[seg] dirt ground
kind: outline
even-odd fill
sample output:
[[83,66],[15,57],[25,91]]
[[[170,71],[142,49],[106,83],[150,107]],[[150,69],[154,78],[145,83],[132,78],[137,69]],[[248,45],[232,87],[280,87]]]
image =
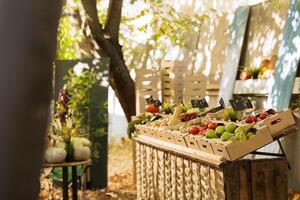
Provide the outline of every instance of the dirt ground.
[[[108,167],[108,188],[105,189],[92,191],[93,190],[87,190],[83,193],[79,190],[78,198],[82,200],[136,200],[136,193],[134,181],[133,170],[132,147],[132,141],[128,139],[123,139],[118,141],[110,141],[109,144]],[[39,197],[40,200],[58,200],[62,199],[62,190],[52,184],[51,180],[47,179],[41,179],[41,191]],[[71,198],[71,190],[69,195]],[[50,171],[46,172],[49,173]]]

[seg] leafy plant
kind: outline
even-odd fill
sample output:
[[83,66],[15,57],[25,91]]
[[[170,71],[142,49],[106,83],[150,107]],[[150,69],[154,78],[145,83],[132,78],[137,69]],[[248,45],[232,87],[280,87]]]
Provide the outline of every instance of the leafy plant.
[[65,144],[65,149],[67,153],[67,157],[66,159],[67,161],[71,161],[73,157],[73,143],[71,139],[72,137],[76,135],[76,131],[74,131],[74,129],[72,121],[70,118],[67,118],[65,123],[60,123],[62,122],[58,119],[54,119],[53,124],[54,133],[62,138]]

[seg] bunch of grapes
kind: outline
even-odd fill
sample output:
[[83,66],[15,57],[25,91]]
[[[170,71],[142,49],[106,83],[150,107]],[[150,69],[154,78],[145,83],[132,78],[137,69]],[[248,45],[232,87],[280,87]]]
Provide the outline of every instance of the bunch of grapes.
[[56,111],[55,118],[57,118],[59,119],[61,123],[65,123],[68,116],[69,109],[68,104],[70,100],[70,96],[69,92],[68,92],[66,87],[64,87],[64,88],[60,90],[58,98],[56,105]]

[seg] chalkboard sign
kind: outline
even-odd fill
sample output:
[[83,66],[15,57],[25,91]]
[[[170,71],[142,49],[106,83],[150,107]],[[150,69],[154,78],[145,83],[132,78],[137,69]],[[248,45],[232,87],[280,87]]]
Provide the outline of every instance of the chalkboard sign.
[[250,100],[248,99],[237,98],[233,99],[229,100],[229,101],[231,105],[234,110],[239,111],[251,108],[253,108],[253,106]]
[[147,104],[153,104],[154,102],[154,100],[152,96],[151,96],[147,98],[146,99]]
[[154,100],[154,102],[153,102],[155,106],[156,107],[160,107],[162,105],[161,101],[157,99],[158,100]]
[[161,101],[157,99],[155,101],[151,95],[150,97],[146,98],[146,101],[148,105],[150,104],[154,104],[155,107],[160,107],[162,105]]
[[201,99],[199,100],[191,100],[192,107],[195,108],[204,108],[209,107],[209,106],[206,100],[205,99]]
[[224,108],[226,107],[225,104],[225,103],[223,98],[220,98],[219,103],[223,109]]

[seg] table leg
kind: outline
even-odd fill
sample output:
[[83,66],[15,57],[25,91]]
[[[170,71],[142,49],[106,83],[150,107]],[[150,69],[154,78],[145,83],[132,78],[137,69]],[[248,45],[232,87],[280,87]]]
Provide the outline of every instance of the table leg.
[[73,200],[77,200],[78,198],[78,192],[77,177],[77,168],[76,166],[72,166],[72,190]]
[[68,167],[63,167],[63,200],[67,200],[69,199],[68,196]]

